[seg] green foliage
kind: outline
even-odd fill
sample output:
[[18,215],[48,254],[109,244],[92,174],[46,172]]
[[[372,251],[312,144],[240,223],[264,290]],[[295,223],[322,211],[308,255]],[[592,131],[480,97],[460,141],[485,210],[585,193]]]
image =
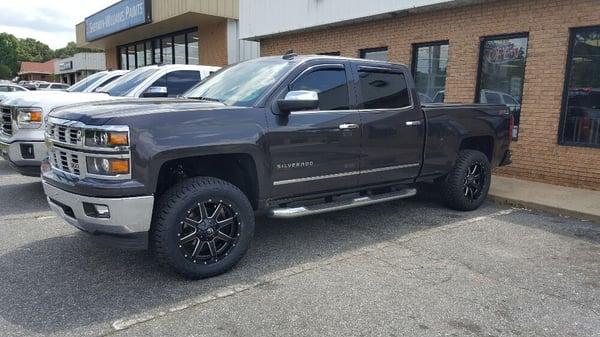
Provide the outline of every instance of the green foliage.
[[0,79],[10,80],[13,78],[12,74],[13,74],[12,70],[6,65],[4,64],[0,64]]
[[83,48],[77,47],[77,45],[73,42],[69,42],[65,47],[57,49],[54,52],[55,58],[65,58],[70,57],[76,54],[76,53],[87,52],[95,52],[102,51],[97,49]]
[[20,61],[45,62],[53,58],[54,58],[54,52],[49,47],[49,46],[39,41],[32,38],[27,38],[25,39],[19,39],[17,50],[17,59]]
[[82,48],[78,47],[74,42],[69,42],[65,47],[57,49],[54,51],[47,45],[35,39],[31,38],[19,39],[11,34],[5,33],[0,33],[0,78],[7,79],[16,76],[20,68],[20,62],[26,61],[35,62],[45,62],[54,58],[65,58],[70,57],[77,53],[84,52],[96,52],[101,51],[96,49]]
[[9,68],[11,74],[15,74],[18,72],[19,66],[16,50],[17,50],[19,42],[17,38],[10,34],[4,33],[0,33],[0,64],[5,66]]

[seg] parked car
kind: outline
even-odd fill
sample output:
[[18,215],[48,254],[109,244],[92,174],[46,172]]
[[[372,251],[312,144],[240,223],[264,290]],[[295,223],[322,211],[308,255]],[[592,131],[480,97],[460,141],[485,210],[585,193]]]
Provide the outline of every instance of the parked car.
[[70,85],[62,83],[40,83],[38,86],[37,90],[48,91],[63,91],[67,90],[70,86]]
[[37,90],[37,85],[36,81],[24,81],[21,85],[25,88],[31,91]]
[[16,92],[29,91],[29,90],[19,85],[15,84],[6,83],[2,83],[1,85],[0,83],[0,93],[9,92]]
[[291,218],[410,197],[416,195],[416,183],[436,182],[446,203],[456,210],[473,210],[481,205],[489,190],[492,167],[511,163],[510,138],[511,118],[505,105],[463,104],[421,104],[414,88],[410,70],[405,66],[386,62],[325,56],[286,56],[261,58],[236,64],[213,75],[178,99],[128,100],[97,102],[58,109],[50,113],[45,138],[50,147],[48,160],[42,164],[43,185],[51,208],[70,224],[99,238],[110,238],[112,243],[134,248],[150,248],[161,263],[190,278],[210,277],[225,272],[240,260],[249,246],[254,230],[254,214],[259,211],[276,218]]
[[143,67],[130,72],[104,87],[103,93],[41,91],[34,95],[14,93],[8,97],[2,99],[0,106],[0,116],[2,120],[0,127],[0,156],[10,161],[11,166],[17,171],[24,175],[39,176],[41,160],[47,157],[47,149],[44,143],[44,118],[49,112],[58,107],[66,105],[86,102],[137,97],[174,97],[183,93],[220,67],[193,65],[161,65]]
[[122,76],[128,72],[128,70],[115,70],[111,71],[101,71],[93,74],[81,80],[74,84],[65,91],[69,92],[95,92],[97,88],[101,88],[111,83]]

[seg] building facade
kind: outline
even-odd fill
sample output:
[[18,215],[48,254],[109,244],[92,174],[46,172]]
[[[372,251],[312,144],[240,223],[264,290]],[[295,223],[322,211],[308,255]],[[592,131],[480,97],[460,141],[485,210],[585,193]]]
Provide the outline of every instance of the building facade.
[[54,77],[59,81],[71,85],[84,78],[92,74],[106,69],[105,53],[78,53],[71,57],[63,59],[58,59],[54,61]]
[[[405,2],[390,0],[363,1],[357,0],[298,0],[293,2],[268,0],[242,0],[240,10],[241,38],[261,41],[261,56],[282,54],[291,49],[300,54],[328,54],[379,59],[407,64],[412,68],[418,93],[423,101],[444,102],[482,102],[506,104],[514,115],[516,124],[513,134],[513,165],[496,170],[496,174],[555,184],[600,190],[600,0],[487,0],[445,1],[424,0]],[[272,20],[266,20],[264,12],[282,13]]]
[[54,64],[55,60],[50,60],[46,62],[29,62],[25,61],[21,62],[20,67],[18,74],[19,79],[25,81],[53,81],[54,77]]
[[88,17],[76,27],[77,44],[82,47],[99,48],[106,50],[106,69],[130,69],[153,64],[196,64],[222,66],[258,56],[259,46],[258,42],[240,41],[238,30],[238,20],[239,6],[237,0],[124,0]]

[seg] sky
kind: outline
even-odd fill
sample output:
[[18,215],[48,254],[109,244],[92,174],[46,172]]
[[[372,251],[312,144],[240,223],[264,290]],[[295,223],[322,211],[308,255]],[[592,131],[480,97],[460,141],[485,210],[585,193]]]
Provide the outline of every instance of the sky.
[[69,41],[75,41],[75,25],[83,20],[88,16],[118,1],[116,0],[0,0],[0,31],[12,34],[19,38],[34,38],[48,45],[53,49],[64,47]]

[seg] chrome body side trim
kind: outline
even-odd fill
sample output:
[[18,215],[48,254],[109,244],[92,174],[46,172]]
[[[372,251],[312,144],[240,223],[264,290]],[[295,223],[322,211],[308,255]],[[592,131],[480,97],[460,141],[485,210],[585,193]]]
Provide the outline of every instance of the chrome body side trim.
[[273,182],[273,185],[276,186],[297,183],[320,180],[336,178],[355,175],[364,174],[374,173],[407,168],[420,166],[420,163],[413,163],[409,164],[406,164],[379,168],[367,170],[353,171],[332,174],[317,176],[300,178],[285,180],[277,181]]

